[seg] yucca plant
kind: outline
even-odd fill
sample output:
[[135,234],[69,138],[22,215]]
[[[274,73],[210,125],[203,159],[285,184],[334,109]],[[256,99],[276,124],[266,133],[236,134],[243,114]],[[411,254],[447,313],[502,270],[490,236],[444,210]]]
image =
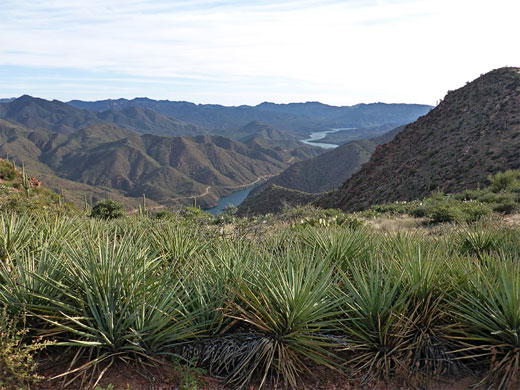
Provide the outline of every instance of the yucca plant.
[[309,227],[302,232],[300,239],[306,249],[308,248],[323,256],[328,258],[333,262],[337,264],[343,269],[348,269],[353,262],[359,263],[368,259],[373,241],[370,234],[366,229],[333,228],[315,228]]
[[406,339],[409,351],[409,355],[403,365],[403,373],[408,381],[415,383],[430,379],[435,375],[456,373],[461,368],[452,357],[451,352],[453,347],[448,337],[453,326],[451,319],[447,313],[447,301],[450,292],[453,288],[453,281],[459,271],[457,267],[457,258],[453,258],[448,261],[443,254],[442,246],[437,243],[428,243],[417,241],[394,258],[389,259],[388,266],[397,268],[402,276],[400,280],[402,289],[406,291],[407,309],[405,315],[408,320],[401,323],[410,328],[401,333],[409,332],[410,337]]
[[[81,244],[68,247],[63,254],[59,272],[40,275],[35,272],[27,273],[42,285],[34,297],[45,302],[27,305],[29,312],[48,322],[47,335],[59,338],[58,346],[68,346],[76,349],[76,358],[72,361],[70,370],[62,375],[81,372],[90,367],[96,369],[103,361],[110,365],[116,357],[162,354],[171,355],[177,343],[197,336],[201,324],[191,325],[190,311],[185,309],[189,298],[185,292],[183,278],[189,278],[189,274],[179,275],[172,264],[166,264],[163,258],[153,254],[140,237],[112,237],[104,235],[100,240],[89,240]],[[80,357],[88,357],[88,363],[82,366],[74,366]],[[54,274],[59,274],[59,280],[55,279]],[[45,290],[53,292],[45,295]]]
[[[27,254],[22,254],[15,257],[12,265],[8,265],[4,263],[0,263],[0,301],[8,310],[11,315],[25,315],[25,311],[28,307],[37,308],[39,307],[46,308],[48,303],[49,298],[56,300],[68,301],[68,293],[59,288],[64,286],[64,280],[67,276],[67,266],[62,257],[45,251],[37,257]],[[46,322],[34,316],[26,316],[27,326],[34,328],[41,328]],[[47,279],[51,279],[55,283],[48,283]],[[54,312],[52,309],[49,313]]]
[[233,336],[234,343],[227,343],[227,369],[231,371],[226,376],[227,383],[242,386],[246,385],[256,371],[261,375],[260,387],[262,387],[270,372],[277,383],[282,377],[284,385],[293,388],[298,388],[297,378],[304,372],[310,372],[306,363],[311,361],[330,367],[336,367],[331,348],[338,347],[338,339],[331,337],[333,332],[338,330],[339,302],[332,298],[331,290],[335,287],[336,279],[334,275],[335,268],[328,260],[318,261],[304,253],[295,253],[282,258],[273,259],[263,268],[236,279],[234,290],[238,302],[230,305],[226,313],[229,317],[238,321],[238,331]]
[[27,250],[33,233],[34,223],[33,218],[27,214],[21,215],[12,213],[10,214],[0,214],[0,261],[10,263],[12,259],[16,254],[20,254]]
[[163,253],[166,259],[176,263],[180,266],[197,254],[202,253],[210,244],[212,239],[208,233],[194,226],[180,224],[164,223],[156,223],[150,230],[149,240],[153,248]]
[[458,358],[472,363],[478,367],[483,367],[488,370],[481,383],[486,383],[491,389],[516,389],[520,382],[520,263],[510,261],[496,261],[493,257],[486,255],[482,263],[473,263],[468,272],[465,283],[461,283],[451,297],[451,314],[461,326],[454,333],[453,339],[457,341],[460,348],[456,351]]
[[346,363],[353,366],[363,375],[363,382],[367,383],[377,379],[388,379],[402,370],[411,347],[409,342],[413,329],[413,320],[407,317],[408,309],[408,292],[403,289],[401,282],[402,274],[390,274],[381,261],[373,258],[368,266],[355,265],[350,269],[348,274],[342,271],[343,276],[340,291],[340,299],[344,302],[343,327],[343,333],[349,341],[349,349],[351,353]]
[[487,254],[498,249],[500,246],[500,238],[501,234],[496,229],[491,229],[482,223],[474,225],[464,225],[461,232],[458,235],[460,253],[476,257],[480,259]]

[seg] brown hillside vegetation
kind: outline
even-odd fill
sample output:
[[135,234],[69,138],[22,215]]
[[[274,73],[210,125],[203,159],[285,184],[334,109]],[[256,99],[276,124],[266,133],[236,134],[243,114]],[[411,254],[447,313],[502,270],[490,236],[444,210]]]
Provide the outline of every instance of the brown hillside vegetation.
[[345,210],[359,210],[378,203],[421,198],[430,194],[436,189],[451,193],[485,184],[488,175],[503,170],[520,168],[520,69],[508,67],[491,71],[456,91],[450,91],[442,102],[428,114],[409,125],[390,142],[377,148],[370,161],[366,164],[337,190],[321,199],[318,204],[323,207],[339,207]]

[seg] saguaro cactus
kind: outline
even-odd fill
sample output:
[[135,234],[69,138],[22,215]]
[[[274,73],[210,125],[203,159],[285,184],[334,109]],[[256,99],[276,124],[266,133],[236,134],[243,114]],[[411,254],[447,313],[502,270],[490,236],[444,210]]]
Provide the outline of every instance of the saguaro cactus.
[[26,196],[29,197],[30,183],[25,172],[25,166],[23,160],[22,163],[22,185],[25,191]]
[[143,216],[147,215],[146,206],[146,198],[144,193],[142,196],[142,203],[139,207],[139,215]]

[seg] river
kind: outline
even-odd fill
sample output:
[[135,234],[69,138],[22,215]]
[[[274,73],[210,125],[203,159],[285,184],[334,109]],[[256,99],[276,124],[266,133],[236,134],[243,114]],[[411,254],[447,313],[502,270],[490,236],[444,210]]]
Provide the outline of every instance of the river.
[[314,146],[318,146],[326,149],[330,149],[338,147],[339,145],[327,143],[324,143],[314,142],[323,139],[329,134],[344,130],[352,130],[355,128],[335,128],[329,130],[311,133],[309,138],[301,141],[302,142],[309,145]]
[[246,198],[250,191],[257,187],[260,184],[257,184],[242,190],[234,192],[227,196],[223,197],[218,200],[218,205],[212,208],[204,210],[204,211],[209,213],[213,215],[217,215],[217,214],[222,212],[224,208],[230,204],[236,207]]

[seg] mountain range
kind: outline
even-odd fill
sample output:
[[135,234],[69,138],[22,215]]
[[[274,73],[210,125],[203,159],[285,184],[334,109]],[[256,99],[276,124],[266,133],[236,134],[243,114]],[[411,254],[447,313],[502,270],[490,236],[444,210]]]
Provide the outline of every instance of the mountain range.
[[[266,103],[253,107],[249,106],[231,107],[143,99],[90,102],[73,101],[68,104],[56,100],[50,101],[26,95],[0,104],[0,156],[8,155],[19,162],[24,161],[29,172],[42,178],[47,186],[64,188],[73,200],[78,200],[85,193],[92,202],[108,197],[124,200],[129,204],[135,204],[135,199],[144,194],[152,201],[163,205],[191,203],[194,197],[203,208],[213,206],[220,197],[276,175],[294,163],[318,156],[325,150],[300,143],[303,134],[320,123],[337,123],[341,120],[349,121],[347,125],[384,125],[395,121],[402,122],[429,110],[430,106],[390,104],[359,105],[350,107],[336,107],[315,103],[280,105]],[[258,118],[281,124],[282,129],[258,120]],[[294,127],[298,123],[306,126]]]
[[301,138],[314,131],[337,127],[347,127],[364,128],[381,125],[387,123],[392,123],[396,126],[410,122],[429,111],[432,107],[427,105],[411,104],[387,104],[383,103],[361,104],[350,106],[332,106],[316,102],[283,104],[263,103],[256,106],[249,106],[245,105],[233,107],[209,104],[197,104],[185,102],[162,100],[154,100],[146,98],[136,98],[131,100],[123,99],[88,102],[76,100],[70,101],[68,104],[78,108],[101,112],[109,110],[123,110],[129,107],[138,107],[151,110],[166,115],[209,129],[237,129],[252,121],[258,121],[282,131],[287,131]]
[[[115,192],[120,195],[134,198],[145,194],[150,199],[163,204],[190,204],[193,197],[199,197],[199,203],[205,208],[215,204],[219,197],[276,174],[288,166],[290,161],[315,156],[320,150],[306,145],[298,145],[297,150],[288,149],[281,146],[272,145],[255,138],[243,143],[219,136],[165,137],[148,134],[143,135],[113,126],[103,125],[92,125],[71,134],[62,134],[39,130],[32,130],[0,120],[0,155],[16,156],[17,161],[23,160],[30,171],[39,176],[52,176],[88,186],[80,190],[92,193],[94,188]],[[74,190],[65,182],[61,182],[63,188]],[[94,196],[93,201],[99,200]]]

